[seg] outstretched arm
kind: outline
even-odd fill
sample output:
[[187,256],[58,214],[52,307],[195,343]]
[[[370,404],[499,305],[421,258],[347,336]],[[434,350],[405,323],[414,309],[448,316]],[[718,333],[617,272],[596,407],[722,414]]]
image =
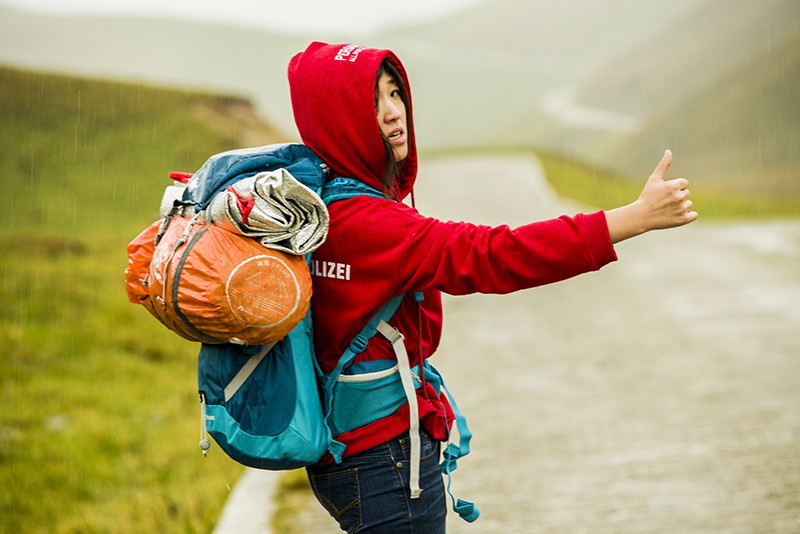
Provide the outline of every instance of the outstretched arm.
[[611,242],[615,243],[647,232],[651,230],[671,228],[685,225],[697,219],[698,214],[692,210],[693,204],[689,198],[688,181],[682,178],[668,180],[664,179],[672,160],[672,153],[668,149],[647,181],[638,199],[630,204],[614,209],[605,211]]

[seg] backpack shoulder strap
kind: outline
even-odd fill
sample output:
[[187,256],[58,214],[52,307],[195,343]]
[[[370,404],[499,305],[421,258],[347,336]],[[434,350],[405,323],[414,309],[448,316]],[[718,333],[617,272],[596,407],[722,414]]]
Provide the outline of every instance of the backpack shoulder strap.
[[[353,360],[359,354],[365,349],[370,339],[378,332],[378,328],[381,323],[389,320],[399,306],[403,298],[402,295],[392,299],[386,303],[353,340],[340,358],[335,368],[326,375],[320,375],[323,392],[325,421],[326,427],[331,428],[330,420],[332,412],[333,388],[342,372]],[[333,440],[329,451],[337,463],[341,462],[345,446],[337,441]]]
[[386,195],[358,180],[352,178],[338,177],[329,181],[324,185],[321,196],[325,204],[328,205],[339,200],[365,195],[375,198],[389,199]]
[[325,389],[332,388],[336,380],[342,372],[353,360],[356,356],[365,350],[369,340],[377,334],[379,325],[383,322],[387,322],[392,317],[402,301],[403,295],[393,298],[382,307],[379,311],[355,337],[346,350],[339,359],[337,365],[331,372],[326,375],[326,380]]
[[[389,319],[393,316],[405,296],[401,294],[387,302],[354,339],[342,355],[333,371],[324,377],[323,386],[325,402],[326,424],[332,414],[333,389],[340,375],[359,353],[366,349],[369,340],[378,332],[390,341],[398,362],[400,379],[409,405],[410,417],[410,487],[412,499],[418,498],[421,493],[419,477],[420,465],[420,444],[418,407],[414,385],[410,368],[410,361],[404,345],[404,338],[399,331],[388,324]],[[327,206],[336,201],[357,196],[369,196],[375,198],[390,199],[385,195],[360,181],[350,178],[340,177],[327,182],[323,189],[322,198]],[[338,463],[341,459],[334,454],[334,457]]]

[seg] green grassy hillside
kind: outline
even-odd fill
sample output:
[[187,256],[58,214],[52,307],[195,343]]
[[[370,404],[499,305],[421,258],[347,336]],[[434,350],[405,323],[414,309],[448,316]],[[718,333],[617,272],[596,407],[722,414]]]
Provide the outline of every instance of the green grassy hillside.
[[[237,125],[226,118],[225,109],[243,104],[208,95],[51,76],[1,69],[0,74],[0,172],[4,191],[0,198],[0,383],[3,393],[0,414],[0,521],[7,532],[209,532],[241,470],[216,447],[204,461],[199,452],[199,406],[196,396],[196,346],[175,336],[143,310],[128,303],[123,284],[126,244],[157,217],[160,198],[171,170],[195,171],[211,153],[241,145]],[[263,142],[275,141],[265,134]]]

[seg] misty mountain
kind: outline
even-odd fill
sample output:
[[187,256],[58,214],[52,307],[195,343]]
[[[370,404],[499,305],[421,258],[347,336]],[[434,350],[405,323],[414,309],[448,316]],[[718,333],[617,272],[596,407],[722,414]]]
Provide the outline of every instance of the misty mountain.
[[800,112],[796,103],[800,100],[800,3],[789,0],[711,0],[702,3],[638,45],[632,47],[583,81],[576,98],[587,105],[637,117],[637,126],[614,142],[604,139],[595,149],[604,162],[631,173],[646,171],[651,164],[646,158],[668,146],[681,155],[674,168],[721,184],[729,180],[751,192],[768,190],[778,195],[800,196]]
[[[712,184],[734,175],[743,182],[761,180],[762,189],[798,196],[800,119],[795,103],[800,99],[800,3],[794,0],[674,0],[670,3],[635,0],[560,0],[495,0],[429,23],[393,29],[357,42],[395,50],[405,63],[411,79],[418,144],[422,150],[486,147],[529,147],[569,154],[592,164],[639,176],[648,173],[667,146],[676,153],[675,171]],[[252,100],[262,115],[291,137],[296,138],[286,77],[288,60],[313,40],[349,42],[333,28],[328,35],[301,36],[204,23],[159,19],[92,17],[47,17],[0,8],[0,62],[39,69],[231,93]]]

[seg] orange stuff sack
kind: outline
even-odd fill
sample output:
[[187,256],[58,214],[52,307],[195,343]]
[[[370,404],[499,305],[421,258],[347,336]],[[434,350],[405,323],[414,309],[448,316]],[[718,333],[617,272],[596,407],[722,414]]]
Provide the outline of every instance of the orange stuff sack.
[[127,246],[128,262],[125,271],[125,284],[128,297],[130,302],[144,306],[152,314],[157,317],[150,300],[150,296],[147,286],[147,280],[150,264],[155,248],[155,240],[162,222],[159,220],[150,225]]
[[208,343],[231,343],[253,345],[272,343],[285,337],[306,315],[311,295],[311,278],[304,257],[266,248],[255,239],[232,233],[198,218],[173,217],[161,239],[155,244],[160,221],[150,226],[128,246],[129,265],[126,271],[126,286],[131,302],[142,304],[165,325],[186,339]]

